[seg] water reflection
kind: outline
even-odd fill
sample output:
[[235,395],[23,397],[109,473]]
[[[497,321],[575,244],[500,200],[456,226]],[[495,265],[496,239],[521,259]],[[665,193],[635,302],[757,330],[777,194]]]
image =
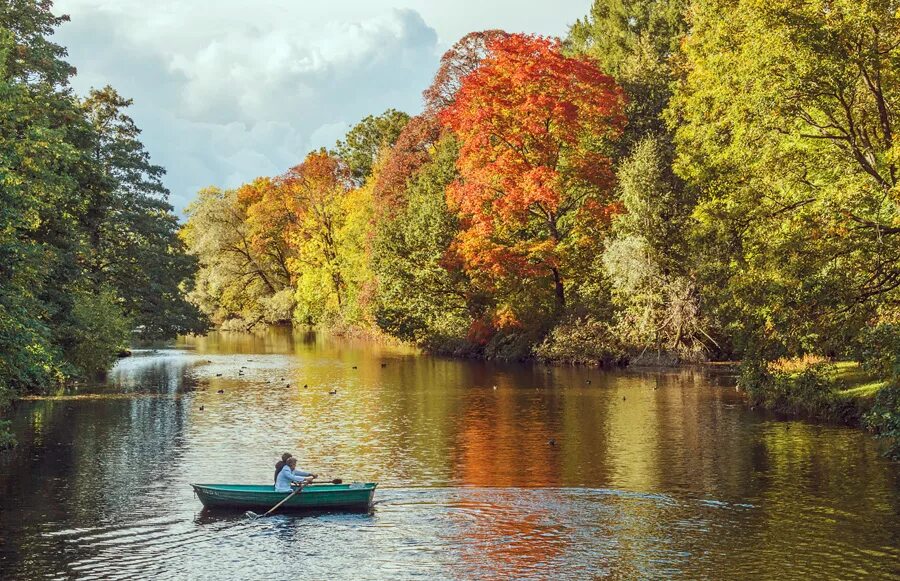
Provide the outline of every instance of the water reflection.
[[[98,398],[27,402],[15,418],[20,449],[0,456],[0,578],[66,577],[251,578],[301,574],[361,578],[400,578],[426,574],[440,578],[659,577],[719,578],[832,576],[865,578],[898,572],[900,470],[879,457],[871,438],[853,430],[774,420],[748,411],[725,375],[698,371],[605,373],[585,369],[491,364],[424,357],[410,350],[277,330],[259,335],[220,334],[186,341],[175,350],[145,351],[119,363]],[[201,510],[188,482],[268,482],[273,461],[287,449],[325,477],[379,481],[378,503],[372,515],[278,516],[259,521]],[[103,395],[123,390],[134,395],[124,399]]]

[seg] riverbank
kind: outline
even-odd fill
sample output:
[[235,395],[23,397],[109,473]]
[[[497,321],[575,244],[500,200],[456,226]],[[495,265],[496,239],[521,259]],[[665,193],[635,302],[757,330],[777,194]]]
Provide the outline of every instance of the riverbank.
[[743,363],[739,384],[747,393],[751,404],[777,413],[852,426],[868,430],[885,441],[887,455],[900,460],[900,385],[882,378],[864,368],[860,363],[851,361],[829,362],[800,360],[791,362],[780,362],[766,366]]

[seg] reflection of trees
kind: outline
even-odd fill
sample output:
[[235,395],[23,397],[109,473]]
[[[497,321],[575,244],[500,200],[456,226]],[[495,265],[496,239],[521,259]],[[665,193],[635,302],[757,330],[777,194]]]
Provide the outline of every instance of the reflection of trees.
[[[40,568],[47,567],[52,571],[64,570],[66,560],[47,561],[47,555],[67,555],[72,559],[85,557],[84,553],[72,553],[64,537],[46,537],[43,523],[65,523],[65,529],[90,528],[106,523],[129,523],[140,514],[157,514],[154,506],[165,501],[165,493],[154,494],[148,487],[157,487],[172,477],[170,467],[176,456],[179,438],[184,429],[186,401],[180,398],[136,396],[130,399],[94,399],[79,401],[38,401],[23,407],[18,415],[20,426],[19,447],[3,456],[0,475],[0,535],[6,539],[4,551],[14,559],[3,566],[14,571],[21,569],[21,577],[39,576]],[[176,367],[168,372],[161,372],[158,363],[149,361],[147,373],[155,380],[165,378],[180,382],[184,372]],[[158,385],[165,390],[171,383],[164,381]],[[135,369],[135,377],[146,377]]]
[[172,355],[172,352],[163,351],[159,352],[140,353],[128,358],[122,359],[117,363],[109,373],[107,379],[108,388],[115,392],[143,392],[174,393],[180,389],[195,387],[195,382],[190,370],[196,363],[196,359],[186,356]]
[[310,337],[299,331],[295,331],[289,327],[271,327],[263,331],[251,333],[223,332],[215,332],[203,337],[197,337],[191,336],[180,339],[180,344],[195,349],[198,354],[212,354],[221,355],[255,353],[288,354],[293,353],[295,341],[307,341]]
[[535,388],[536,375],[524,370],[520,372],[485,374],[466,396],[464,405],[456,422],[457,433],[454,442],[454,459],[455,480],[467,485],[486,486],[510,485],[527,486],[560,485],[560,454],[548,440],[557,438],[561,412],[558,399],[552,395],[546,397]]
[[569,536],[561,532],[560,515],[554,513],[552,505],[511,501],[509,494],[480,491],[471,495],[482,500],[460,500],[452,504],[446,519],[448,527],[441,533],[447,536],[460,558],[453,566],[454,571],[460,578],[480,578],[487,575],[491,578],[519,579],[545,576],[548,571],[555,569],[554,562],[564,557],[570,540]]
[[[747,412],[734,388],[709,388],[719,380],[695,371],[601,373],[583,369],[505,365],[412,356],[410,351],[279,330],[257,335],[224,334],[190,342],[197,357],[140,355],[122,362],[109,376],[115,387],[154,395],[80,401],[45,401],[23,404],[15,420],[21,448],[0,456],[0,535],[13,577],[53,576],[65,563],[46,561],[46,555],[73,549],[60,537],[43,536],[48,522],[59,528],[121,527],[150,515],[197,509],[183,484],[188,480],[267,482],[276,456],[288,449],[328,477],[379,479],[384,486],[470,485],[479,489],[454,490],[450,514],[435,521],[432,533],[454,546],[460,570],[528,576],[535,564],[571,563],[583,558],[602,574],[628,578],[662,570],[655,557],[673,558],[673,570],[692,578],[739,564],[756,566],[762,576],[775,576],[788,562],[801,534],[830,550],[849,539],[854,550],[894,546],[900,472],[878,459],[867,437],[857,431],[774,421]],[[488,489],[494,486],[528,487],[559,485],[626,492]],[[101,547],[78,547],[70,559],[91,558]],[[178,387],[202,383],[209,388],[186,396]],[[708,508],[699,499],[723,500],[726,507]],[[823,567],[837,564],[841,555],[825,555]],[[445,492],[420,491],[428,503]],[[249,353],[280,353],[264,361]],[[243,378],[235,375],[240,365],[252,367]],[[553,528],[574,521],[579,530]],[[205,369],[207,352],[217,368]],[[671,557],[680,550],[691,558]]]

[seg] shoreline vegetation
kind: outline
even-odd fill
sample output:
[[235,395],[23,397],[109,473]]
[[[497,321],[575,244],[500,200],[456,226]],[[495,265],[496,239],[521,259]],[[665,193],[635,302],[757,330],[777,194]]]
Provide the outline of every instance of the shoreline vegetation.
[[392,109],[363,118],[334,146],[310,152],[280,175],[259,177],[234,189],[201,189],[180,224],[166,198],[162,167],[153,165],[126,110],[131,103],[108,86],[82,98],[73,94],[65,49],[49,39],[66,18],[53,15],[51,1],[9,3],[0,8],[0,95],[7,112],[0,120],[0,353],[0,402],[103,372],[132,339],[163,339],[209,329],[248,330],[264,325],[310,326],[410,343],[428,352],[465,357],[610,365],[741,360],[739,382],[753,406],[866,427],[887,439],[892,455],[900,456],[900,183],[900,23],[890,3],[878,1],[785,0],[597,0],[561,39],[491,30],[468,33],[446,51],[416,116]]

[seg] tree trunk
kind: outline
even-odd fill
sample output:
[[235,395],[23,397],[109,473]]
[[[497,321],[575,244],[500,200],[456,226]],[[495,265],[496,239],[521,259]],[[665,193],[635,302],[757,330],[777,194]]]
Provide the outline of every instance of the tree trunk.
[[565,292],[561,276],[557,268],[552,268],[551,270],[553,274],[555,287],[556,303],[558,312],[562,312],[565,306]]

